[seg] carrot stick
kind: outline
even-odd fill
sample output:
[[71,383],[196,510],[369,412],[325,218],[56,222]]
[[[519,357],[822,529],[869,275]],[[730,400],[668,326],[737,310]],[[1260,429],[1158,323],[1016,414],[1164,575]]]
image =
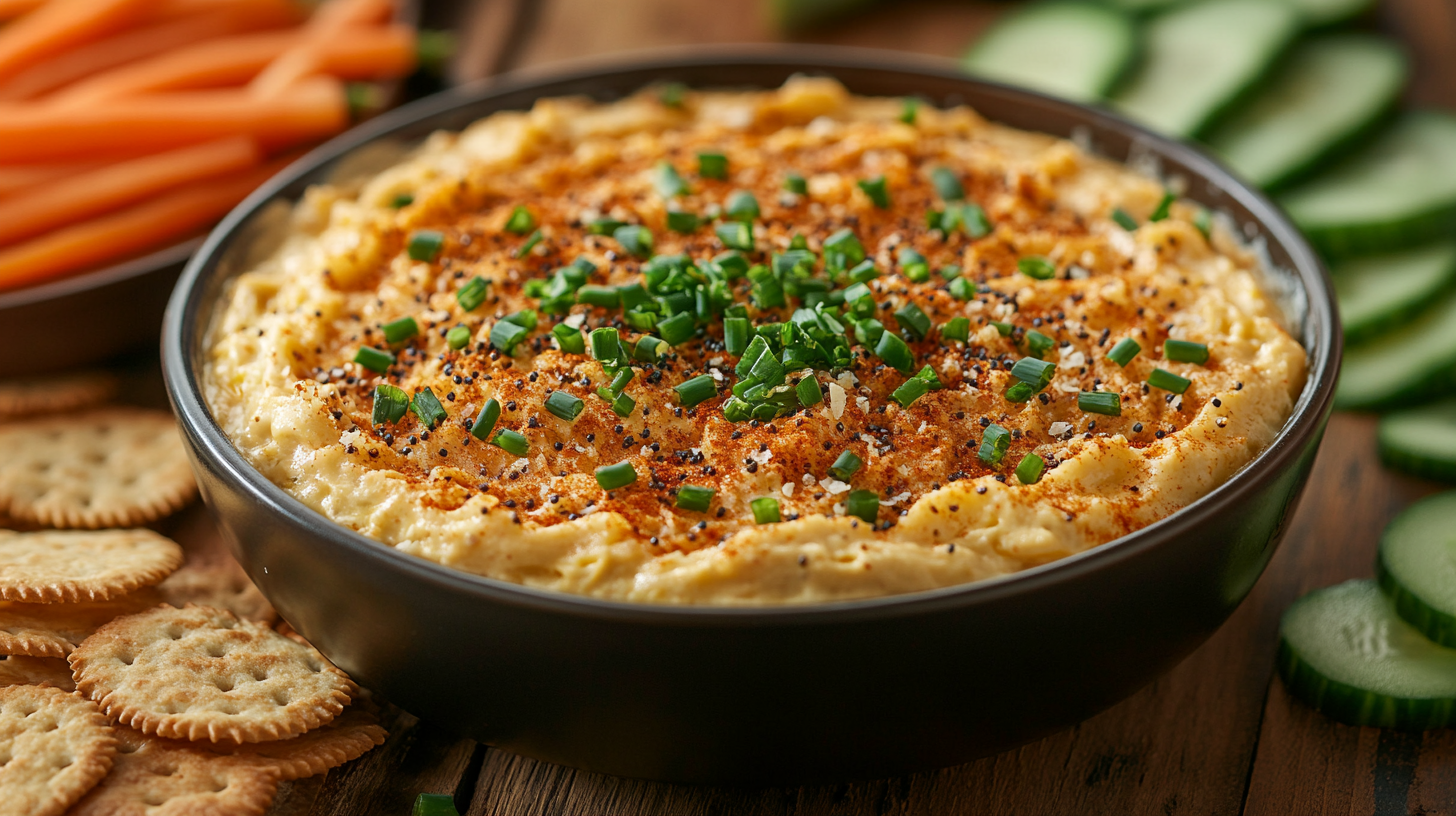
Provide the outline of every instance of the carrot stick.
[[122,211],[71,226],[0,251],[0,290],[16,288],[94,268],[151,250],[202,231],[226,213],[282,166],[276,162],[224,177],[195,183]]
[[321,61],[319,51],[323,44],[335,40],[351,28],[388,19],[393,13],[393,0],[328,0],[315,11],[305,28],[306,39],[279,57],[253,79],[248,88],[257,96],[267,98],[278,95],[291,85],[310,75],[318,72]]
[[45,4],[46,0],[0,0],[0,20],[10,20],[35,10]]
[[[90,104],[144,93],[245,84],[268,64],[304,39],[298,31],[270,32],[223,38],[166,53],[73,85],[47,100],[56,105]],[[406,25],[349,29],[348,35],[329,42],[320,50],[322,72],[343,79],[381,79],[406,75],[413,70],[415,58],[415,31]]]
[[96,162],[45,164],[0,166],[0,199],[66,178],[94,170],[103,165]]
[[195,15],[225,11],[247,17],[274,21],[256,28],[289,26],[300,25],[308,16],[306,9],[308,3],[301,0],[160,0],[151,18],[156,21],[168,21]]
[[0,78],[8,78],[18,73],[34,61],[66,49],[107,36],[141,18],[154,0],[53,0],[32,13],[24,15],[0,31]]
[[0,202],[0,247],[67,225],[102,214],[182,185],[255,166],[261,162],[262,156],[255,143],[247,137],[231,137],[216,141],[119,163],[34,189],[26,195]]
[[294,86],[276,99],[259,99],[242,90],[184,91],[116,100],[97,105],[68,107],[29,105],[0,106],[0,157],[15,163],[122,155],[140,155],[237,134],[254,136],[266,151],[334,135],[348,126],[349,116],[344,87],[331,77],[313,77]]

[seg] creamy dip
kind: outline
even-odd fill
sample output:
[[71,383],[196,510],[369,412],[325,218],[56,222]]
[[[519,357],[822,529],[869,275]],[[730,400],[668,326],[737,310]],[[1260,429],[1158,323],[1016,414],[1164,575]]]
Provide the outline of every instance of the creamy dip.
[[[907,107],[901,100],[853,97],[830,79],[795,79],[776,91],[665,95],[654,89],[612,104],[553,98],[431,138],[403,161],[361,184],[314,187],[295,209],[280,250],[233,281],[207,340],[206,399],[235,446],[268,478],[331,520],[407,553],[490,578],[602,598],[658,603],[738,605],[822,602],[909,592],[1005,575],[1081,552],[1162,519],[1221,485],[1276,438],[1306,380],[1306,356],[1261,285],[1259,261],[1193,203],[1166,200],[1162,184],[1058,139],[989,123],[967,108]],[[746,324],[783,370],[766,363],[734,397]],[[587,332],[615,327],[621,358],[595,359]],[[471,435],[489,399],[501,410],[489,434]],[[390,422],[389,393],[411,399],[415,409]],[[1127,339],[1141,350],[1129,360],[1108,355]]]

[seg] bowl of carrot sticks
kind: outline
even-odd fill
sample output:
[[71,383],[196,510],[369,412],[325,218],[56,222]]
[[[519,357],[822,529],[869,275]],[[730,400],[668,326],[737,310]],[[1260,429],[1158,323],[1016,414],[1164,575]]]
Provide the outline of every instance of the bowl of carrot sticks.
[[0,355],[0,375],[28,373],[98,360],[155,340],[169,289],[201,235],[260,184],[304,150],[345,131],[359,116],[358,99],[389,99],[389,89],[417,68],[418,39],[412,6],[395,0],[0,0],[0,347],[22,352]]

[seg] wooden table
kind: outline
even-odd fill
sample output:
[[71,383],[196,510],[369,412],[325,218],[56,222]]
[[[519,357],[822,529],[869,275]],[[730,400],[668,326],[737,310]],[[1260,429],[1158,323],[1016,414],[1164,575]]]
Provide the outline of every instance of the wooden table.
[[[1278,618],[1292,599],[1311,589],[1370,574],[1380,529],[1401,507],[1439,487],[1383,471],[1374,454],[1372,418],[1340,414],[1333,419],[1300,510],[1284,543],[1248,599],[1216,635],[1182,664],[1125,702],[1067,731],[1010,752],[954,768],[888,780],[806,788],[724,789],[674,786],[594,775],[536,762],[460,739],[395,710],[389,714],[389,742],[357,762],[323,777],[285,785],[272,814],[407,814],[418,792],[451,793],[469,814],[1094,814],[1456,814],[1456,731],[1413,733],[1339,726],[1290,698],[1272,672]],[[570,58],[662,45],[771,39],[753,0],[482,0],[465,30],[461,72],[478,76]],[[956,55],[1004,4],[961,2],[898,2],[818,35],[822,41]],[[1378,24],[1409,42],[1418,67],[1413,102],[1456,106],[1456,4],[1449,0],[1384,0]]]

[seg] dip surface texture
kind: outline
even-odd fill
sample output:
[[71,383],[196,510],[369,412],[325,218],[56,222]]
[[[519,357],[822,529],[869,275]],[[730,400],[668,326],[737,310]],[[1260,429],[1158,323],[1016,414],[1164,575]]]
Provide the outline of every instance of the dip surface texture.
[[[545,589],[639,602],[734,605],[822,602],[909,592],[1006,575],[1105,543],[1174,513],[1229,479],[1276,438],[1306,380],[1306,357],[1261,286],[1259,262],[1219,223],[1186,202],[1165,203],[1161,184],[1057,139],[988,123],[968,109],[907,109],[900,100],[851,97],[833,81],[800,79],[768,93],[687,93],[679,102],[649,91],[613,104],[543,99],[530,112],[497,114],[457,134],[440,134],[366,183],[314,188],[288,217],[280,249],[234,281],[208,337],[205,394],[225,433],[265,476],[333,521],[401,550],[461,570]],[[769,348],[766,361],[733,396],[740,356],[725,347],[725,316],[744,315]],[[397,386],[415,407],[393,422],[374,422],[380,384]],[[588,331],[617,328],[621,358],[595,360]],[[1168,338],[1207,346],[1202,364],[1164,357]],[[636,481],[608,491],[597,469],[626,462]],[[712,396],[686,409],[678,386],[705,375]],[[1016,362],[1040,356],[1040,380],[1017,390]],[[714,489],[706,510],[677,506],[687,486]],[[485,440],[470,433],[490,398],[501,408]],[[1142,348],[1124,367],[1107,356],[1125,338]],[[853,473],[830,470],[847,450],[862,463]],[[353,361],[361,348],[375,349],[374,370]],[[739,256],[722,253],[752,233]],[[966,317],[966,340],[951,326]]]

